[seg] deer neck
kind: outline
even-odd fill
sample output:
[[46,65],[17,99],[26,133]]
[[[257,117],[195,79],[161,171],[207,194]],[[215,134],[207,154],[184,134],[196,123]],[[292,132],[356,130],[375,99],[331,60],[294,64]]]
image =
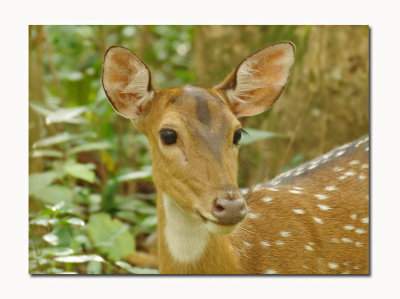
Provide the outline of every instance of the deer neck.
[[160,267],[160,273],[165,274],[172,274],[176,273],[185,274],[208,273],[212,274],[235,273],[240,273],[238,259],[234,251],[231,246],[231,241],[227,235],[216,235],[209,232],[200,218],[187,213],[175,203],[176,202],[165,193],[159,192],[157,205],[158,215],[158,240]]

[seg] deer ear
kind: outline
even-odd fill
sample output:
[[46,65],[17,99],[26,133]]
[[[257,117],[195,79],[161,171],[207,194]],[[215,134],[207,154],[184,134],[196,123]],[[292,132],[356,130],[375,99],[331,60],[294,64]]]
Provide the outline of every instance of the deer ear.
[[154,95],[154,92],[151,83],[151,75],[147,66],[134,54],[129,50],[123,47],[117,46],[113,46],[108,49],[105,54],[103,66],[102,81],[103,87],[108,98],[116,111],[126,118],[135,119],[140,117],[145,114]]
[[256,52],[240,63],[238,67],[219,85],[215,89],[222,91],[228,99],[232,112],[238,117],[254,115],[265,111],[278,99],[288,81],[290,70],[294,61],[295,47],[291,42],[281,42],[269,46]]

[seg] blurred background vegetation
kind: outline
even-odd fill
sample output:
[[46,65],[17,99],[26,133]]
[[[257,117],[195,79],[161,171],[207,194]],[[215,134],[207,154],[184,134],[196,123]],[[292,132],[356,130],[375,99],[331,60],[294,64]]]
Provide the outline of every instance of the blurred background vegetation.
[[29,249],[29,272],[37,274],[69,273],[90,274],[157,274],[155,189],[152,182],[151,163],[148,144],[145,137],[134,130],[130,122],[117,115],[107,100],[101,86],[101,68],[104,52],[110,46],[116,44],[127,47],[139,55],[151,69],[154,86],[158,89],[188,84],[210,87],[217,84],[243,59],[253,52],[273,42],[287,40],[294,42],[297,48],[296,60],[288,86],[278,102],[268,111],[255,117],[240,119],[251,135],[241,142],[239,185],[243,187],[272,178],[281,172],[296,166],[339,145],[352,140],[369,132],[369,28],[365,26],[107,26],[44,26],[36,25],[29,28]]

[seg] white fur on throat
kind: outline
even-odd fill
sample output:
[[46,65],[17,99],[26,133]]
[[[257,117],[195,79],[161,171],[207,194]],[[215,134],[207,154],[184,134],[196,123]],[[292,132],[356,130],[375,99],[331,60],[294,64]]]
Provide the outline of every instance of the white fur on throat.
[[202,256],[209,240],[209,233],[206,228],[202,219],[193,215],[187,213],[174,202],[167,194],[163,193],[163,200],[166,219],[166,225],[164,229],[165,240],[172,257],[177,261],[183,263],[189,263],[194,262]]

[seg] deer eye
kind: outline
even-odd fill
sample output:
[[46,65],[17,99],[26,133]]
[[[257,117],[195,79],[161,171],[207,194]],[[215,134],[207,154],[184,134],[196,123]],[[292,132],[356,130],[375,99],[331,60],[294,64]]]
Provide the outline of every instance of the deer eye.
[[241,138],[242,134],[242,129],[239,129],[235,131],[233,139],[233,143],[236,145],[238,145],[239,142]]
[[163,129],[159,131],[161,139],[164,145],[170,145],[176,143],[177,139],[177,133],[174,131],[170,129]]

